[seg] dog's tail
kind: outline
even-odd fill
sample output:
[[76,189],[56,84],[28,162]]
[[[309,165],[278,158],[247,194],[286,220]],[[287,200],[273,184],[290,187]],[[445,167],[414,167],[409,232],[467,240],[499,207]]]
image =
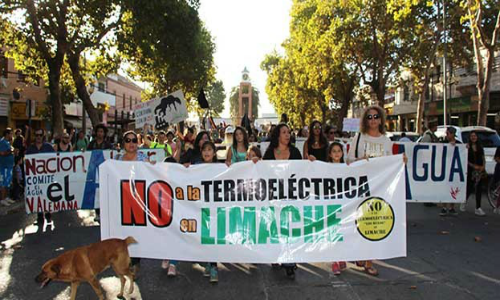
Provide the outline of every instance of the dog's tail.
[[133,237],[130,236],[128,237],[124,240],[127,245],[127,246],[131,244],[138,243]]

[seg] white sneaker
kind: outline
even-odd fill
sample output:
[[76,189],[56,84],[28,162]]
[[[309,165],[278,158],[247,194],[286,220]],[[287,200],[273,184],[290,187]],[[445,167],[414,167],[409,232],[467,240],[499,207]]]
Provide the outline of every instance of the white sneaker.
[[494,208],[493,213],[496,214],[500,214],[500,207],[496,208]]
[[171,277],[173,277],[177,275],[176,268],[176,266],[172,264],[169,265],[169,266],[167,275]]
[[11,205],[11,203],[10,203],[5,199],[3,200],[1,200],[0,203],[1,205],[6,206],[6,207]]
[[475,215],[480,216],[485,216],[485,212],[480,208],[477,208],[475,211]]
[[6,201],[11,204],[13,204],[17,202],[9,198],[5,198],[7,199],[3,199]]
[[460,205],[460,211],[465,212],[466,210],[466,202],[462,203]]
[[169,269],[170,264],[169,261],[170,260],[163,260],[161,265],[162,269]]

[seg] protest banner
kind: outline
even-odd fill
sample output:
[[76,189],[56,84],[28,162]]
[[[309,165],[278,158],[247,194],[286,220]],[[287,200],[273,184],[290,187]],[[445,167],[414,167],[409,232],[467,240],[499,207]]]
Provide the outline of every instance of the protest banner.
[[350,166],[300,160],[296,161],[279,161],[241,162],[228,167],[224,164],[205,164],[186,167],[181,165],[164,163],[154,165],[138,162],[106,161],[100,168],[100,197],[107,200],[101,202],[101,239],[132,236],[139,242],[129,247],[131,256],[148,258],[193,261],[239,262],[248,263],[279,263],[363,260],[370,259],[384,259],[406,256],[406,204],[404,196],[404,169],[402,155],[357,162]]
[[170,124],[178,123],[188,118],[188,116],[185,99],[182,91],[180,90],[166,96],[152,99],[146,102],[138,103],[135,107],[135,124],[136,128],[142,128],[145,124],[154,125],[154,128],[159,129],[165,128]]
[[[115,158],[120,152],[112,150],[92,150],[94,151],[62,153],[44,153],[40,154],[26,155],[25,160],[25,208],[27,213],[48,212],[83,209],[92,209],[99,208],[98,175],[98,166],[106,160]],[[165,158],[165,154],[164,149],[146,149],[142,151],[148,156],[150,160],[160,162]]]
[[393,149],[394,154],[405,153],[408,159],[405,169],[407,179],[406,184],[406,198],[408,202],[461,203],[466,202],[467,170],[467,157],[468,153],[466,145],[461,144],[457,145],[445,144],[411,143],[395,143]]

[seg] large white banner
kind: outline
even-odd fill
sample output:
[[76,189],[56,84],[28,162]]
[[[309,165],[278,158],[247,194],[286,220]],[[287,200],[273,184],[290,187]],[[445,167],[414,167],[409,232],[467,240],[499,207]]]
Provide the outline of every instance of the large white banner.
[[406,224],[404,170],[402,155],[359,162],[349,166],[305,161],[277,161],[243,162],[234,164],[229,168],[224,164],[210,164],[194,165],[187,168],[178,164],[161,163],[154,165],[138,162],[107,161],[100,166],[101,239],[132,236],[139,242],[129,247],[131,256],[148,258],[199,261],[261,263],[322,262],[326,261],[380,259],[406,256]]
[[[98,166],[106,160],[115,158],[120,153],[113,150],[92,150],[94,151],[63,153],[47,153],[26,155],[25,160],[25,208],[27,213],[46,212],[52,212],[82,209],[92,209],[99,208],[98,175]],[[150,160],[160,162],[164,160],[165,156],[164,149],[146,149],[142,151],[148,156]]]
[[406,186],[406,197],[408,202],[425,202],[448,203],[462,203],[466,201],[467,157],[468,151],[465,145],[438,144],[422,143],[397,143],[393,149],[395,153],[406,153],[408,160],[405,171],[407,177]]
[[179,90],[164,97],[155,98],[148,101],[139,103],[134,107],[135,117],[135,124],[136,128],[142,128],[145,124],[154,125],[154,128],[161,129],[166,127],[170,124],[178,123],[188,118],[186,103],[183,92]]

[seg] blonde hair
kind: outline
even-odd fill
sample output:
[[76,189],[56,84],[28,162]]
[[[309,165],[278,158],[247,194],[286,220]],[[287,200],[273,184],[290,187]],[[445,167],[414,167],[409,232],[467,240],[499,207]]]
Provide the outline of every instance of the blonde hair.
[[367,116],[369,111],[371,110],[375,110],[379,116],[380,123],[379,128],[379,132],[384,135],[386,131],[385,126],[386,118],[385,111],[379,106],[374,105],[367,108],[364,112],[362,116],[362,118],[360,122],[360,131],[362,134],[366,134],[368,130],[368,121]]

